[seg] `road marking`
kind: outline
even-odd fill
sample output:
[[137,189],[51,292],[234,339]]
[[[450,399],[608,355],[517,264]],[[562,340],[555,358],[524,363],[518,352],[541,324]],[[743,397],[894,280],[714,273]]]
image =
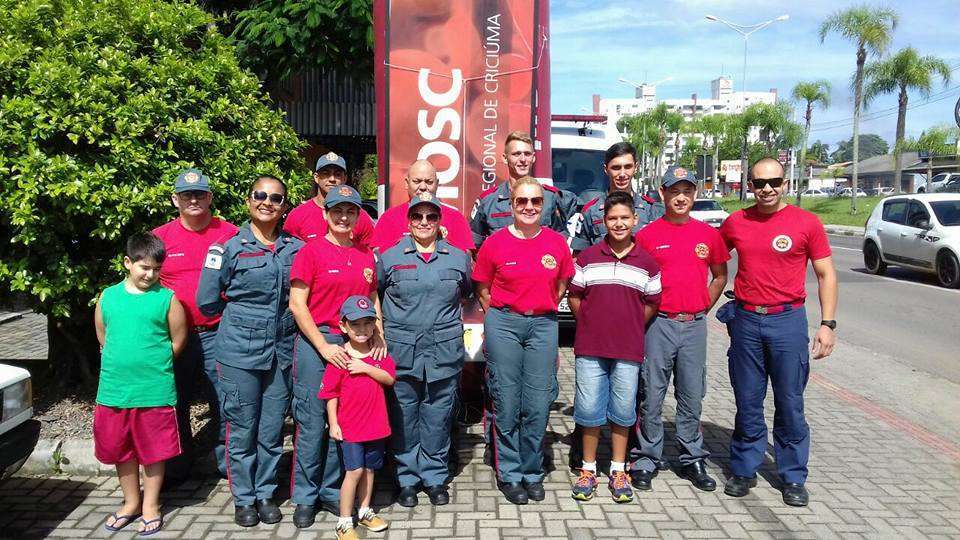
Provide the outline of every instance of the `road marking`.
[[933,289],[939,291],[960,294],[960,290],[956,289],[949,289],[944,287],[911,281],[907,281],[895,278],[885,276],[881,276],[864,272],[853,271],[854,273],[866,276],[890,281],[896,283],[910,285],[914,285]]
[[839,249],[851,251],[861,252],[862,250],[858,248],[854,248],[839,246],[835,246],[831,245],[831,249]]

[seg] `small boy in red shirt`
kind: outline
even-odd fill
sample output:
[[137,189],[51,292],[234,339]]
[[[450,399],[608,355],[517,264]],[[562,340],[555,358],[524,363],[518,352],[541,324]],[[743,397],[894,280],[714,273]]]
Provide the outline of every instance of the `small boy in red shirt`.
[[388,529],[388,523],[374,513],[371,507],[375,472],[383,466],[385,441],[391,433],[384,390],[395,383],[395,363],[389,355],[378,361],[373,358],[371,340],[378,331],[377,311],[368,297],[359,295],[348,297],[341,308],[340,328],[348,340],[344,347],[349,356],[346,370],[328,363],[317,397],[326,400],[330,437],[339,442],[346,472],[340,491],[340,516],[336,529],[338,540],[353,540],[359,538],[354,529],[352,517],[356,495],[360,496],[358,523],[374,533]]

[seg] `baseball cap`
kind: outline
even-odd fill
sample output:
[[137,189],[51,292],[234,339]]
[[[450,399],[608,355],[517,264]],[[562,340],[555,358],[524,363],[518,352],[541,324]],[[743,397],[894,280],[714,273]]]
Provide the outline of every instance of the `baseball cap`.
[[442,210],[439,201],[436,196],[429,192],[421,192],[410,199],[408,206],[408,211],[419,204],[426,204],[432,206],[438,210]]
[[340,203],[349,203],[361,208],[361,199],[359,194],[353,187],[346,185],[334,186],[326,195],[324,202],[324,208],[328,209]]
[[344,302],[340,310],[341,316],[349,321],[355,321],[363,318],[372,317],[376,317],[376,311],[370,298],[360,295],[354,295],[347,298]]
[[211,192],[209,185],[209,178],[202,173],[199,169],[189,168],[180,172],[175,182],[174,193],[180,193],[190,191],[200,191]]
[[346,164],[345,159],[334,152],[331,151],[321,156],[316,163],[314,171],[317,171],[328,165],[335,165],[346,171]]
[[688,171],[686,168],[678,166],[669,166],[665,173],[661,184],[663,188],[668,188],[682,181],[686,181],[696,186],[696,178],[692,171]]

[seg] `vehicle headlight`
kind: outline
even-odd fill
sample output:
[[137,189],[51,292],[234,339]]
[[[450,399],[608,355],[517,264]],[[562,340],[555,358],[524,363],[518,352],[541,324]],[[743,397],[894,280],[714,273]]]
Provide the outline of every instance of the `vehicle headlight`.
[[18,415],[32,406],[32,388],[31,379],[27,378],[2,389],[2,418],[0,418],[0,422],[4,422]]

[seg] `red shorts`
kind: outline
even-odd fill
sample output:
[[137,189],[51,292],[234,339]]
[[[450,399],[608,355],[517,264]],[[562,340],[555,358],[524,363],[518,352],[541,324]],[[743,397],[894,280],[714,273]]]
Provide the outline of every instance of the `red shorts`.
[[181,450],[176,413],[174,406],[134,408],[117,408],[98,404],[95,409],[93,429],[96,459],[105,464],[119,464],[135,459],[142,465],[154,464],[181,454]]

